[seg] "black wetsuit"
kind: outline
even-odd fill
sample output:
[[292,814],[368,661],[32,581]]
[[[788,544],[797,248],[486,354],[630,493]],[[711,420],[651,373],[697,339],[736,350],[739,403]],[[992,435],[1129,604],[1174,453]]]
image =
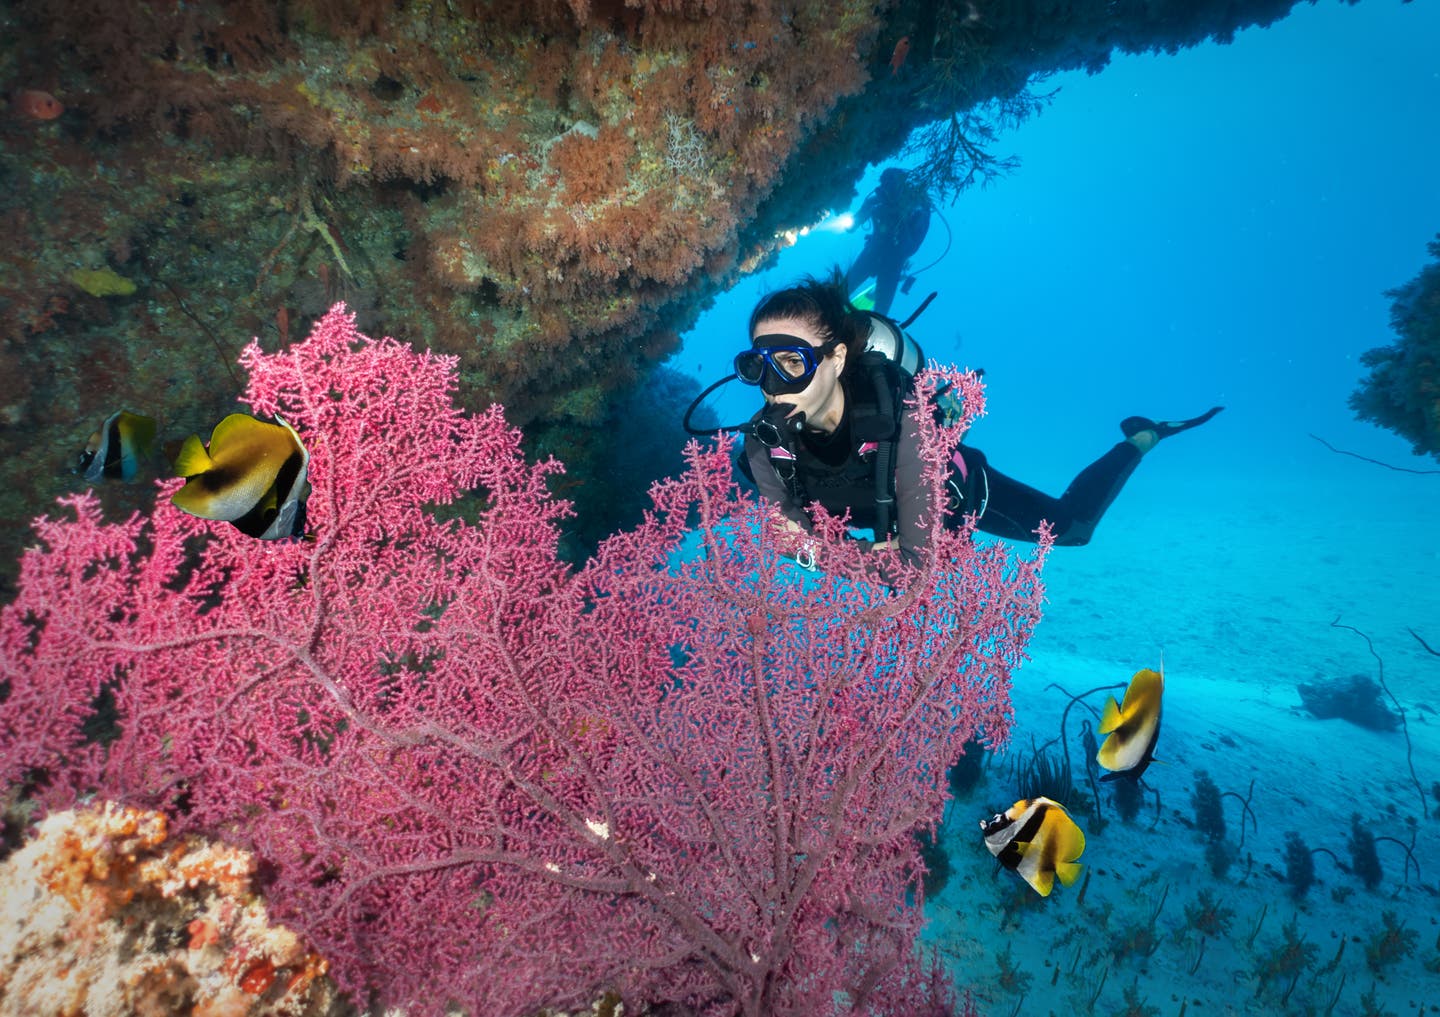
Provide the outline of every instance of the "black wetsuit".
[[[980,450],[962,445],[957,452],[950,480],[952,499],[946,519],[956,523],[963,515],[978,513],[978,530],[1011,540],[1034,541],[1042,520],[1050,524],[1056,546],[1078,546],[1088,543],[1098,523],[1140,461],[1142,453],[1129,441],[1121,441],[1079,473],[1059,498],[1049,496],[994,469]],[[795,481],[784,480],[780,472],[789,470],[792,461],[784,453],[776,455],[752,435],[745,440],[744,453],[761,496],[778,505],[787,517],[808,530],[811,524],[804,506],[817,501],[836,515],[849,508],[853,526],[871,529],[875,521],[873,470],[869,470],[872,444],[852,439],[849,426],[853,377],[846,377],[846,410],[840,426],[830,435],[808,432],[793,441]],[[910,555],[922,548],[927,536],[918,519],[928,514],[916,425],[910,414],[905,412],[894,451],[895,528],[902,554]]]
[[931,207],[925,194],[903,183],[879,188],[867,198],[856,218],[857,224],[872,223],[872,231],[859,255],[846,273],[848,287],[853,288],[866,279],[875,277],[874,310],[888,315],[907,261],[920,247],[928,231]]
[[1057,546],[1080,546],[1089,542],[1100,520],[1139,462],[1143,454],[1129,441],[1121,441],[1076,476],[1058,499],[994,470],[979,450],[962,445],[960,451],[969,470],[980,469],[989,494],[977,527],[984,532],[1014,540],[1034,541],[1039,520],[1049,521]]

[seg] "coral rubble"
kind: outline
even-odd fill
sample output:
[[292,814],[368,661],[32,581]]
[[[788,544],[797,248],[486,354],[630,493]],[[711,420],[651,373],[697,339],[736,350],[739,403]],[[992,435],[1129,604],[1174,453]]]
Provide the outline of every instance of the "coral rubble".
[[265,907],[253,890],[254,861],[240,850],[191,838],[170,838],[164,815],[103,803],[47,816],[33,839],[0,865],[0,898],[5,904],[0,930],[0,1012],[40,1016],[84,1013],[93,1016],[190,1013],[215,1017],[267,1014],[276,1017],[318,1017],[342,1013],[322,959],[309,951],[290,930],[269,923]]

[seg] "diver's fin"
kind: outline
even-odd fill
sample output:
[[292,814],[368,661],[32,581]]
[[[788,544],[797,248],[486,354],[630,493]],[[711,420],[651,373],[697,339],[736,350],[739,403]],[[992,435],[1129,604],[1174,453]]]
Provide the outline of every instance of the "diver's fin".
[[1221,406],[1217,406],[1196,417],[1186,420],[1157,422],[1141,416],[1134,416],[1126,418],[1121,422],[1120,427],[1125,437],[1129,438],[1142,431],[1149,430],[1154,432],[1158,439],[1163,439],[1207,422],[1225,408]]

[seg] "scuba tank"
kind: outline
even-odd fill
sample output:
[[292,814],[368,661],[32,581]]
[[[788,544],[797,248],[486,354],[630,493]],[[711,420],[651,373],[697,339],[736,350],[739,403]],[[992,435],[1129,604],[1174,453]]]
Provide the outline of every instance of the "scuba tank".
[[904,331],[904,326],[887,317],[872,311],[866,311],[870,321],[870,330],[865,349],[866,353],[874,352],[880,354],[913,377],[924,367],[925,359],[923,350],[918,343]]

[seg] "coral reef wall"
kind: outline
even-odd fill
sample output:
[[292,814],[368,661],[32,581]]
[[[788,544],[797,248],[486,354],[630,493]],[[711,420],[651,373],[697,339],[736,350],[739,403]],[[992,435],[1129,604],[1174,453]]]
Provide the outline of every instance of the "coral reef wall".
[[1416,455],[1428,454],[1440,461],[1440,234],[1427,246],[1432,259],[1413,280],[1385,295],[1392,297],[1391,324],[1397,338],[1393,344],[1372,349],[1363,354],[1361,360],[1371,371],[1349,400],[1358,417],[1390,430],[1411,442]]
[[[461,356],[464,397],[471,406],[501,400],[541,452],[564,446],[574,471],[602,471],[612,410],[668,355],[704,300],[775,250],[778,233],[849,201],[864,165],[896,153],[913,127],[939,118],[973,134],[976,121],[952,119],[990,99],[1013,100],[1035,74],[1063,67],[1102,67],[1112,49],[1176,48],[1283,15],[1292,0],[1210,3],[791,0],[484,0],[221,2],[93,5],[61,0],[11,0],[0,5],[0,80],[10,100],[0,126],[0,396],[0,529],[17,533],[67,485],[69,460],[101,418],[122,407],[159,418],[168,437],[207,427],[235,398],[234,354],[252,334],[272,349],[298,335],[336,298],[359,310],[363,327]],[[942,147],[930,158],[941,185],[963,183],[970,146]],[[120,508],[135,504],[134,494],[106,493]],[[0,574],[10,570],[13,548],[0,548]]]

